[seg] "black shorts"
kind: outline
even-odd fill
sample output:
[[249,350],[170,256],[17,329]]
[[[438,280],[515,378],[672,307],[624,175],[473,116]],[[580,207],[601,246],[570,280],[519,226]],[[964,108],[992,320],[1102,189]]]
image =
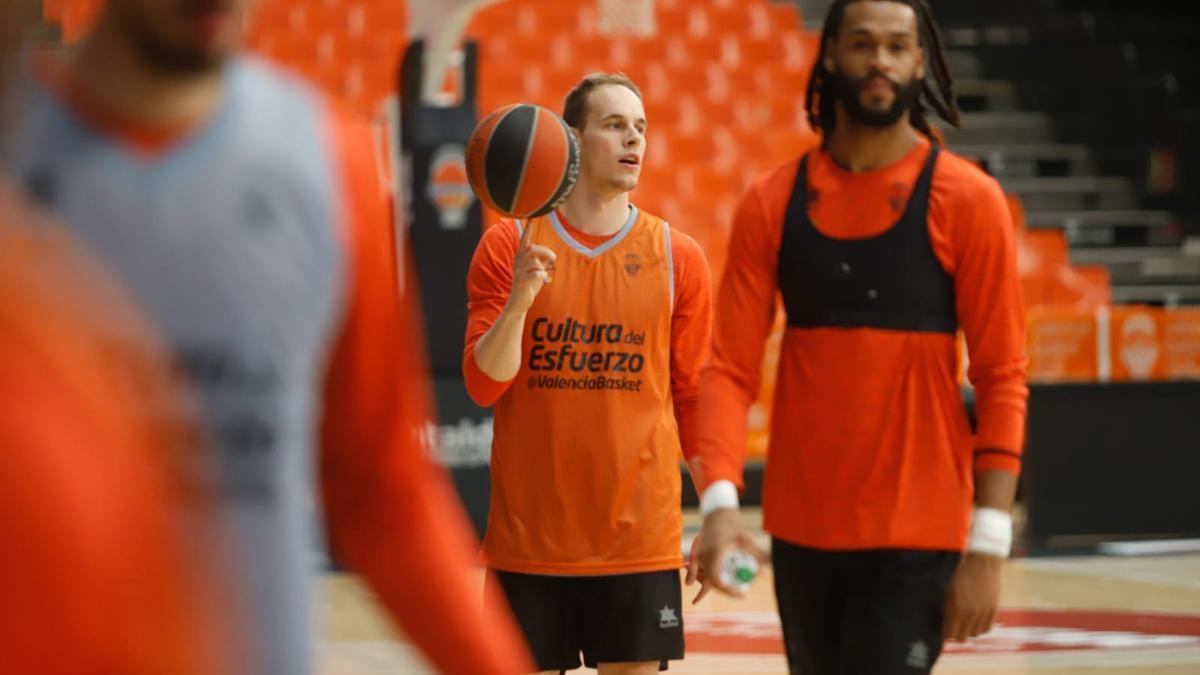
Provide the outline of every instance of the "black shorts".
[[826,551],[801,547],[774,538],[772,556],[776,596],[782,623],[790,672],[808,675],[913,675],[929,673],[942,651],[944,596],[960,557],[958,552],[921,550]]
[[666,670],[668,660],[682,659],[684,654],[680,571],[672,570],[605,576],[547,576],[488,570],[488,583],[499,583],[526,638],[539,670],[571,670],[584,665],[593,669],[600,663],[614,663],[658,661],[660,670]]

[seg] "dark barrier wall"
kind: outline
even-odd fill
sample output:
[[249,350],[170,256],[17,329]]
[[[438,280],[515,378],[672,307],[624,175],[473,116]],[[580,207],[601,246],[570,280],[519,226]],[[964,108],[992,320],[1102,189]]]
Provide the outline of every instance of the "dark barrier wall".
[[414,40],[405,51],[401,80],[401,145],[410,181],[411,228],[409,234],[416,274],[421,291],[431,368],[436,376],[458,375],[460,371],[466,320],[466,277],[472,255],[481,236],[481,207],[467,183],[464,157],[465,147],[477,122],[474,42],[465,44],[461,102],[451,107],[425,105],[420,100],[423,42]]
[[489,466],[493,429],[492,410],[478,407],[468,396],[461,377],[435,377],[434,391],[439,409],[439,422],[436,430],[430,429],[437,434],[441,462],[450,469],[461,499],[478,533],[481,537],[485,529],[490,497],[490,481]]
[[1088,385],[1031,385],[1028,432],[1022,491],[1029,510],[1028,534],[1033,544],[1045,543],[1047,537],[1090,535],[1115,539],[1168,535],[1200,535],[1200,382]]
[[466,279],[470,261],[481,235],[481,207],[467,183],[464,150],[476,123],[476,45],[465,43],[461,101],[451,107],[426,105],[419,100],[423,69],[423,41],[413,41],[406,50],[401,68],[401,152],[410,182],[407,202],[411,205],[409,238],[422,304],[438,422],[427,429],[428,439],[435,442],[443,464],[449,469],[461,499],[479,534],[485,529],[490,489],[488,469],[492,432],[492,412],[476,407],[467,395],[460,375],[466,319]]
[[[1084,537],[1113,540],[1166,536],[1200,536],[1200,383],[1182,383],[1083,385],[1031,385],[1027,444],[1020,496],[1028,508],[1027,534],[1034,548],[1053,547],[1052,537]],[[479,535],[485,531],[490,493],[489,462],[492,433],[492,412],[473,405],[459,377],[438,377],[433,383],[442,419],[436,430],[444,463],[452,469],[455,484]],[[760,505],[763,462],[747,462],[745,505]],[[698,500],[683,467],[683,505],[695,508]]]

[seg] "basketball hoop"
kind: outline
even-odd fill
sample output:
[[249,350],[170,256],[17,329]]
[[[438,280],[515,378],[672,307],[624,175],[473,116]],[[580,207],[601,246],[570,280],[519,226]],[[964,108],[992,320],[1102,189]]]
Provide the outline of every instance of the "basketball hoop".
[[654,0],[597,0],[597,7],[599,15],[599,31],[601,35],[614,36],[621,35],[637,37],[649,37],[655,35],[657,31],[654,8]]

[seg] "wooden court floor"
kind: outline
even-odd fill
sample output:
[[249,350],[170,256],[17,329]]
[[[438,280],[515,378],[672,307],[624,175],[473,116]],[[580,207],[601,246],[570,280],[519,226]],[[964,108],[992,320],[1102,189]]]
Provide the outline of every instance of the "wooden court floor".
[[[1200,553],[1161,556],[1017,558],[1009,562],[1005,571],[1000,625],[990,634],[965,645],[951,644],[933,672],[961,675],[1141,675],[1200,675]],[[669,672],[738,675],[786,674],[769,568],[756,581],[751,593],[744,601],[713,595],[694,608],[685,586],[684,619],[689,656],[672,664]],[[324,575],[320,580],[320,640],[318,651],[321,675],[390,675],[434,673],[389,624],[366,589],[355,579],[345,575]],[[689,513],[690,531],[696,518]],[[584,668],[575,673],[595,673]]]

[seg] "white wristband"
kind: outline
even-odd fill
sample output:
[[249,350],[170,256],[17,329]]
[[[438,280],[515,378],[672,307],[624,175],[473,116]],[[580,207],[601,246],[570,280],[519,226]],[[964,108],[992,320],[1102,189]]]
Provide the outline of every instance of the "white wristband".
[[716,510],[724,508],[739,508],[737,488],[730,480],[717,480],[706,489],[700,501],[700,512],[703,517]]
[[1011,552],[1012,538],[1012,518],[1010,513],[996,508],[982,507],[974,507],[967,547],[968,552],[1007,558]]

